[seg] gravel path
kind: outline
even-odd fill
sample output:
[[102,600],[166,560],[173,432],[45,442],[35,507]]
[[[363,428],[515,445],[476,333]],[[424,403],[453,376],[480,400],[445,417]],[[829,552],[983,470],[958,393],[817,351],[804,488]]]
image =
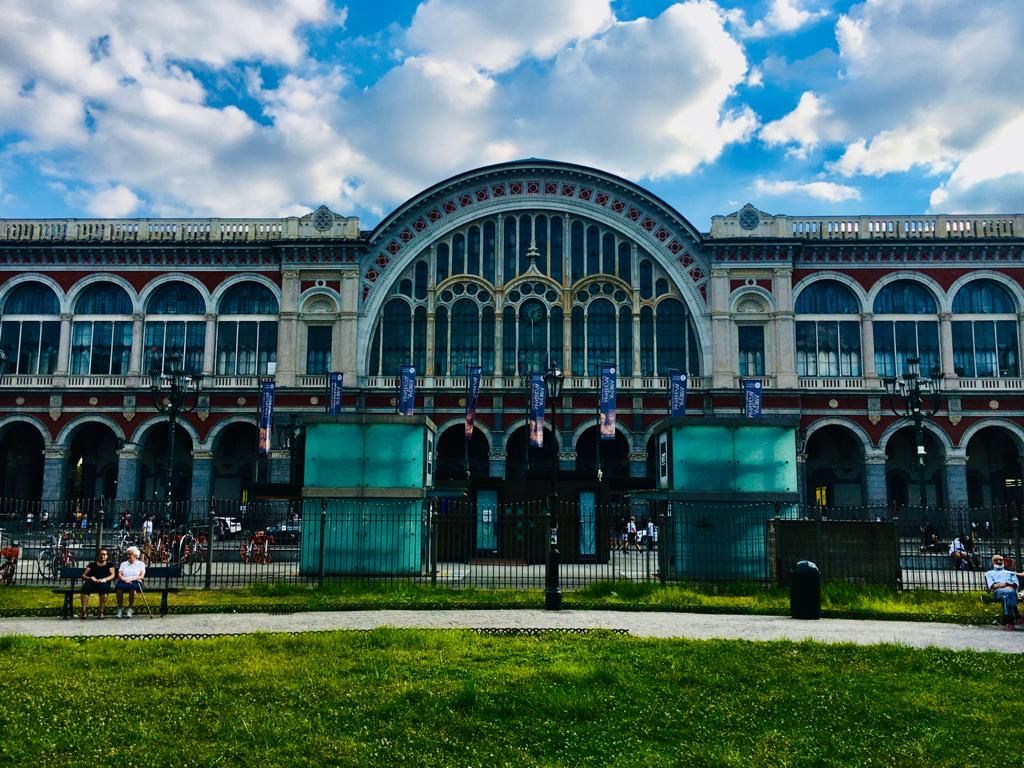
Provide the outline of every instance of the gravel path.
[[866,645],[892,643],[910,647],[938,647],[948,649],[1024,653],[1024,627],[1013,633],[996,626],[968,626],[940,623],[827,619],[803,622],[788,617],[566,610],[559,612],[523,609],[513,610],[299,612],[290,614],[182,614],[153,619],[140,612],[131,619],[86,619],[26,618],[0,619],[0,635],[59,636],[200,635],[347,630],[365,630],[383,626],[433,628],[542,629],[580,629],[603,628],[627,630],[631,636],[706,639],[744,639],[754,641],[799,640]]

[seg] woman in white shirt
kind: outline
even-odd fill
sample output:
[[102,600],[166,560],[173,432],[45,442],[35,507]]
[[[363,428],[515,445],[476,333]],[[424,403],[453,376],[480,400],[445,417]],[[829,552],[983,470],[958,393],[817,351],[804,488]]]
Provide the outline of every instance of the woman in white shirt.
[[146,568],[144,563],[139,559],[140,553],[138,547],[132,546],[126,550],[127,560],[121,563],[117,572],[117,580],[115,584],[115,592],[118,609],[117,614],[118,619],[123,617],[123,605],[124,593],[128,592],[129,600],[127,616],[132,618],[135,599],[135,594],[141,590]]

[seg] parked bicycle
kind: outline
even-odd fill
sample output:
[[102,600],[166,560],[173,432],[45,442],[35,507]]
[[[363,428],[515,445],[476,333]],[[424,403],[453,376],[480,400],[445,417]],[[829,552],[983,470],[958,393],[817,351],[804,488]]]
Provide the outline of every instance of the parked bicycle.
[[150,552],[143,550],[144,554],[149,554],[153,561],[162,564],[170,563],[181,566],[185,574],[196,574],[205,564],[207,540],[205,534],[193,532],[189,527],[181,531],[160,532],[156,537]]
[[45,579],[56,580],[59,576],[61,569],[77,566],[77,559],[74,553],[74,546],[72,542],[70,530],[62,527],[56,536],[51,532],[46,539],[46,546],[39,552],[36,562],[39,575]]
[[251,562],[257,564],[269,564],[272,559],[270,551],[270,546],[273,542],[273,537],[269,536],[263,531],[257,531],[245,542],[240,545],[240,557],[242,562],[246,564]]
[[13,540],[11,543],[0,548],[0,556],[4,560],[0,567],[0,584],[7,585],[13,584],[15,579],[17,568],[18,559],[20,554],[20,544]]

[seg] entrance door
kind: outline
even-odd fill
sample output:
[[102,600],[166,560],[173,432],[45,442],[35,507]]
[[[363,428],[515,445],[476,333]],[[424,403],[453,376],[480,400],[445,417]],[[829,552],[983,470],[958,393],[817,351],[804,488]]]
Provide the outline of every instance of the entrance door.
[[591,558],[596,557],[597,542],[596,531],[597,527],[596,520],[596,494],[592,491],[579,491],[579,520],[578,553],[581,558]]
[[494,555],[497,550],[497,490],[478,490],[476,494],[476,538],[475,547],[478,555]]

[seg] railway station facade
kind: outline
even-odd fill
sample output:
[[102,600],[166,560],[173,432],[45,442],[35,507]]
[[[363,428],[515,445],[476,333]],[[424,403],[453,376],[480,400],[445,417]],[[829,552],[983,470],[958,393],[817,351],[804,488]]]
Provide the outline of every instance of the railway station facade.
[[[455,176],[419,193],[366,232],[355,219],[322,207],[302,217],[266,219],[0,220],[0,343],[9,361],[0,383],[0,498],[13,499],[103,498],[128,500],[163,498],[168,468],[168,422],[150,393],[150,375],[176,360],[202,378],[195,411],[178,419],[171,475],[174,497],[241,499],[302,486],[304,417],[324,411],[329,372],[344,374],[343,411],[394,413],[399,367],[413,364],[417,373],[415,408],[437,424],[437,482],[492,491],[510,500],[556,467],[568,494],[584,488],[611,498],[656,485],[653,437],[667,418],[669,372],[688,374],[687,416],[737,416],[742,410],[742,381],[758,380],[763,388],[763,414],[798,418],[797,472],[804,500],[832,506],[899,506],[916,503],[919,479],[914,424],[891,410],[883,381],[905,374],[916,360],[921,372],[941,374],[940,409],[925,421],[925,492],[930,505],[983,506],[1019,503],[1024,452],[1024,381],[1020,359],[1024,298],[1024,214],[813,217],[769,214],[752,205],[714,218],[705,233],[643,187],[600,170],[560,162],[528,160],[485,167]],[[556,362],[567,376],[555,423],[546,422],[543,453],[528,450],[527,377]],[[603,365],[617,368],[617,419],[614,440],[598,440],[598,387]],[[257,408],[261,381],[276,382],[274,437],[267,457],[257,455]],[[467,445],[463,432],[468,368],[483,368],[474,435]]]

